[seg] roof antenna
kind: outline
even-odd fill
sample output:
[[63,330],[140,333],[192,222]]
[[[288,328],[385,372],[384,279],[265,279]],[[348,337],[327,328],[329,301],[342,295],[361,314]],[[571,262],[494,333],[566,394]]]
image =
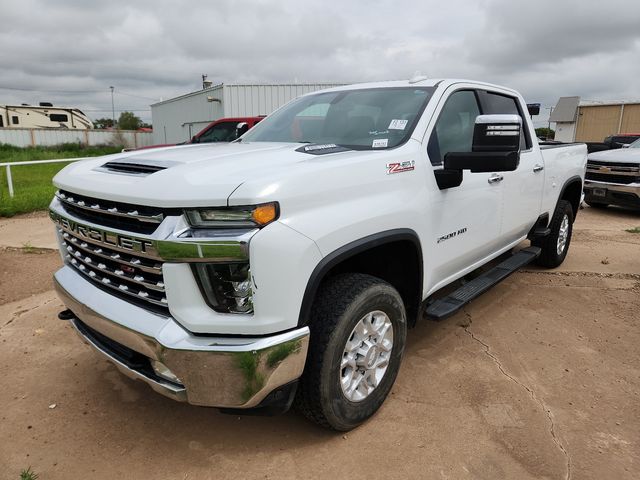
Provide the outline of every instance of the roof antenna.
[[409,81],[410,84],[414,84],[428,79],[429,78],[425,75],[421,74],[421,72],[420,71],[416,71],[413,76]]

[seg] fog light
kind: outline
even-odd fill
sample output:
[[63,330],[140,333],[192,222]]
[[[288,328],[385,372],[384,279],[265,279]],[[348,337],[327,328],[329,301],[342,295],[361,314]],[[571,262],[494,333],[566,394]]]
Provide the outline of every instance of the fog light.
[[177,384],[182,384],[181,380],[164,364],[162,362],[155,360],[151,360],[151,365],[154,371],[158,376]]
[[220,313],[243,313],[248,314],[253,312],[251,275],[248,263],[217,264],[213,263],[199,263],[194,265],[196,276],[202,292],[209,306]]

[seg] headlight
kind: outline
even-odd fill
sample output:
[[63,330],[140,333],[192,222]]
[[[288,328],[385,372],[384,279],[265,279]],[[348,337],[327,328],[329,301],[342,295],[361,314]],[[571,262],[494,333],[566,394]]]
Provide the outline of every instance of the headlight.
[[206,208],[193,209],[185,210],[185,214],[191,226],[196,227],[220,227],[229,228],[252,227],[262,227],[272,222],[278,218],[279,212],[278,204],[275,202],[253,206]]

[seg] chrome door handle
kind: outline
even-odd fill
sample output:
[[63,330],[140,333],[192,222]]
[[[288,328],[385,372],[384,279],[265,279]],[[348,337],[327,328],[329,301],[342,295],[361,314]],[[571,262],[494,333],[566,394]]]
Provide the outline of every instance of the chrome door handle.
[[533,168],[533,172],[535,172],[536,173],[541,171],[544,170],[544,166],[539,164],[536,164]]
[[488,178],[488,183],[492,184],[501,182],[501,181],[505,178],[501,175],[494,174]]

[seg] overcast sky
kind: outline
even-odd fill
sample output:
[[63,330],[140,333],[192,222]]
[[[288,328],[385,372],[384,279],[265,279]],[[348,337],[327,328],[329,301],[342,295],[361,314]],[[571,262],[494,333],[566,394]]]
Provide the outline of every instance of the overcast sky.
[[520,90],[528,102],[539,102],[546,106],[554,106],[559,96],[578,95],[587,100],[640,100],[640,10],[632,0],[599,2],[591,0],[490,0],[340,1],[196,1],[142,0],[130,1],[42,0],[2,0],[0,7],[0,103],[36,103],[43,100],[83,108],[91,118],[111,116],[110,85],[115,87],[115,110],[133,110],[144,119],[150,121],[149,103],[199,89],[203,72],[214,82],[351,82],[408,78],[417,72],[433,77],[463,77],[503,84]]

